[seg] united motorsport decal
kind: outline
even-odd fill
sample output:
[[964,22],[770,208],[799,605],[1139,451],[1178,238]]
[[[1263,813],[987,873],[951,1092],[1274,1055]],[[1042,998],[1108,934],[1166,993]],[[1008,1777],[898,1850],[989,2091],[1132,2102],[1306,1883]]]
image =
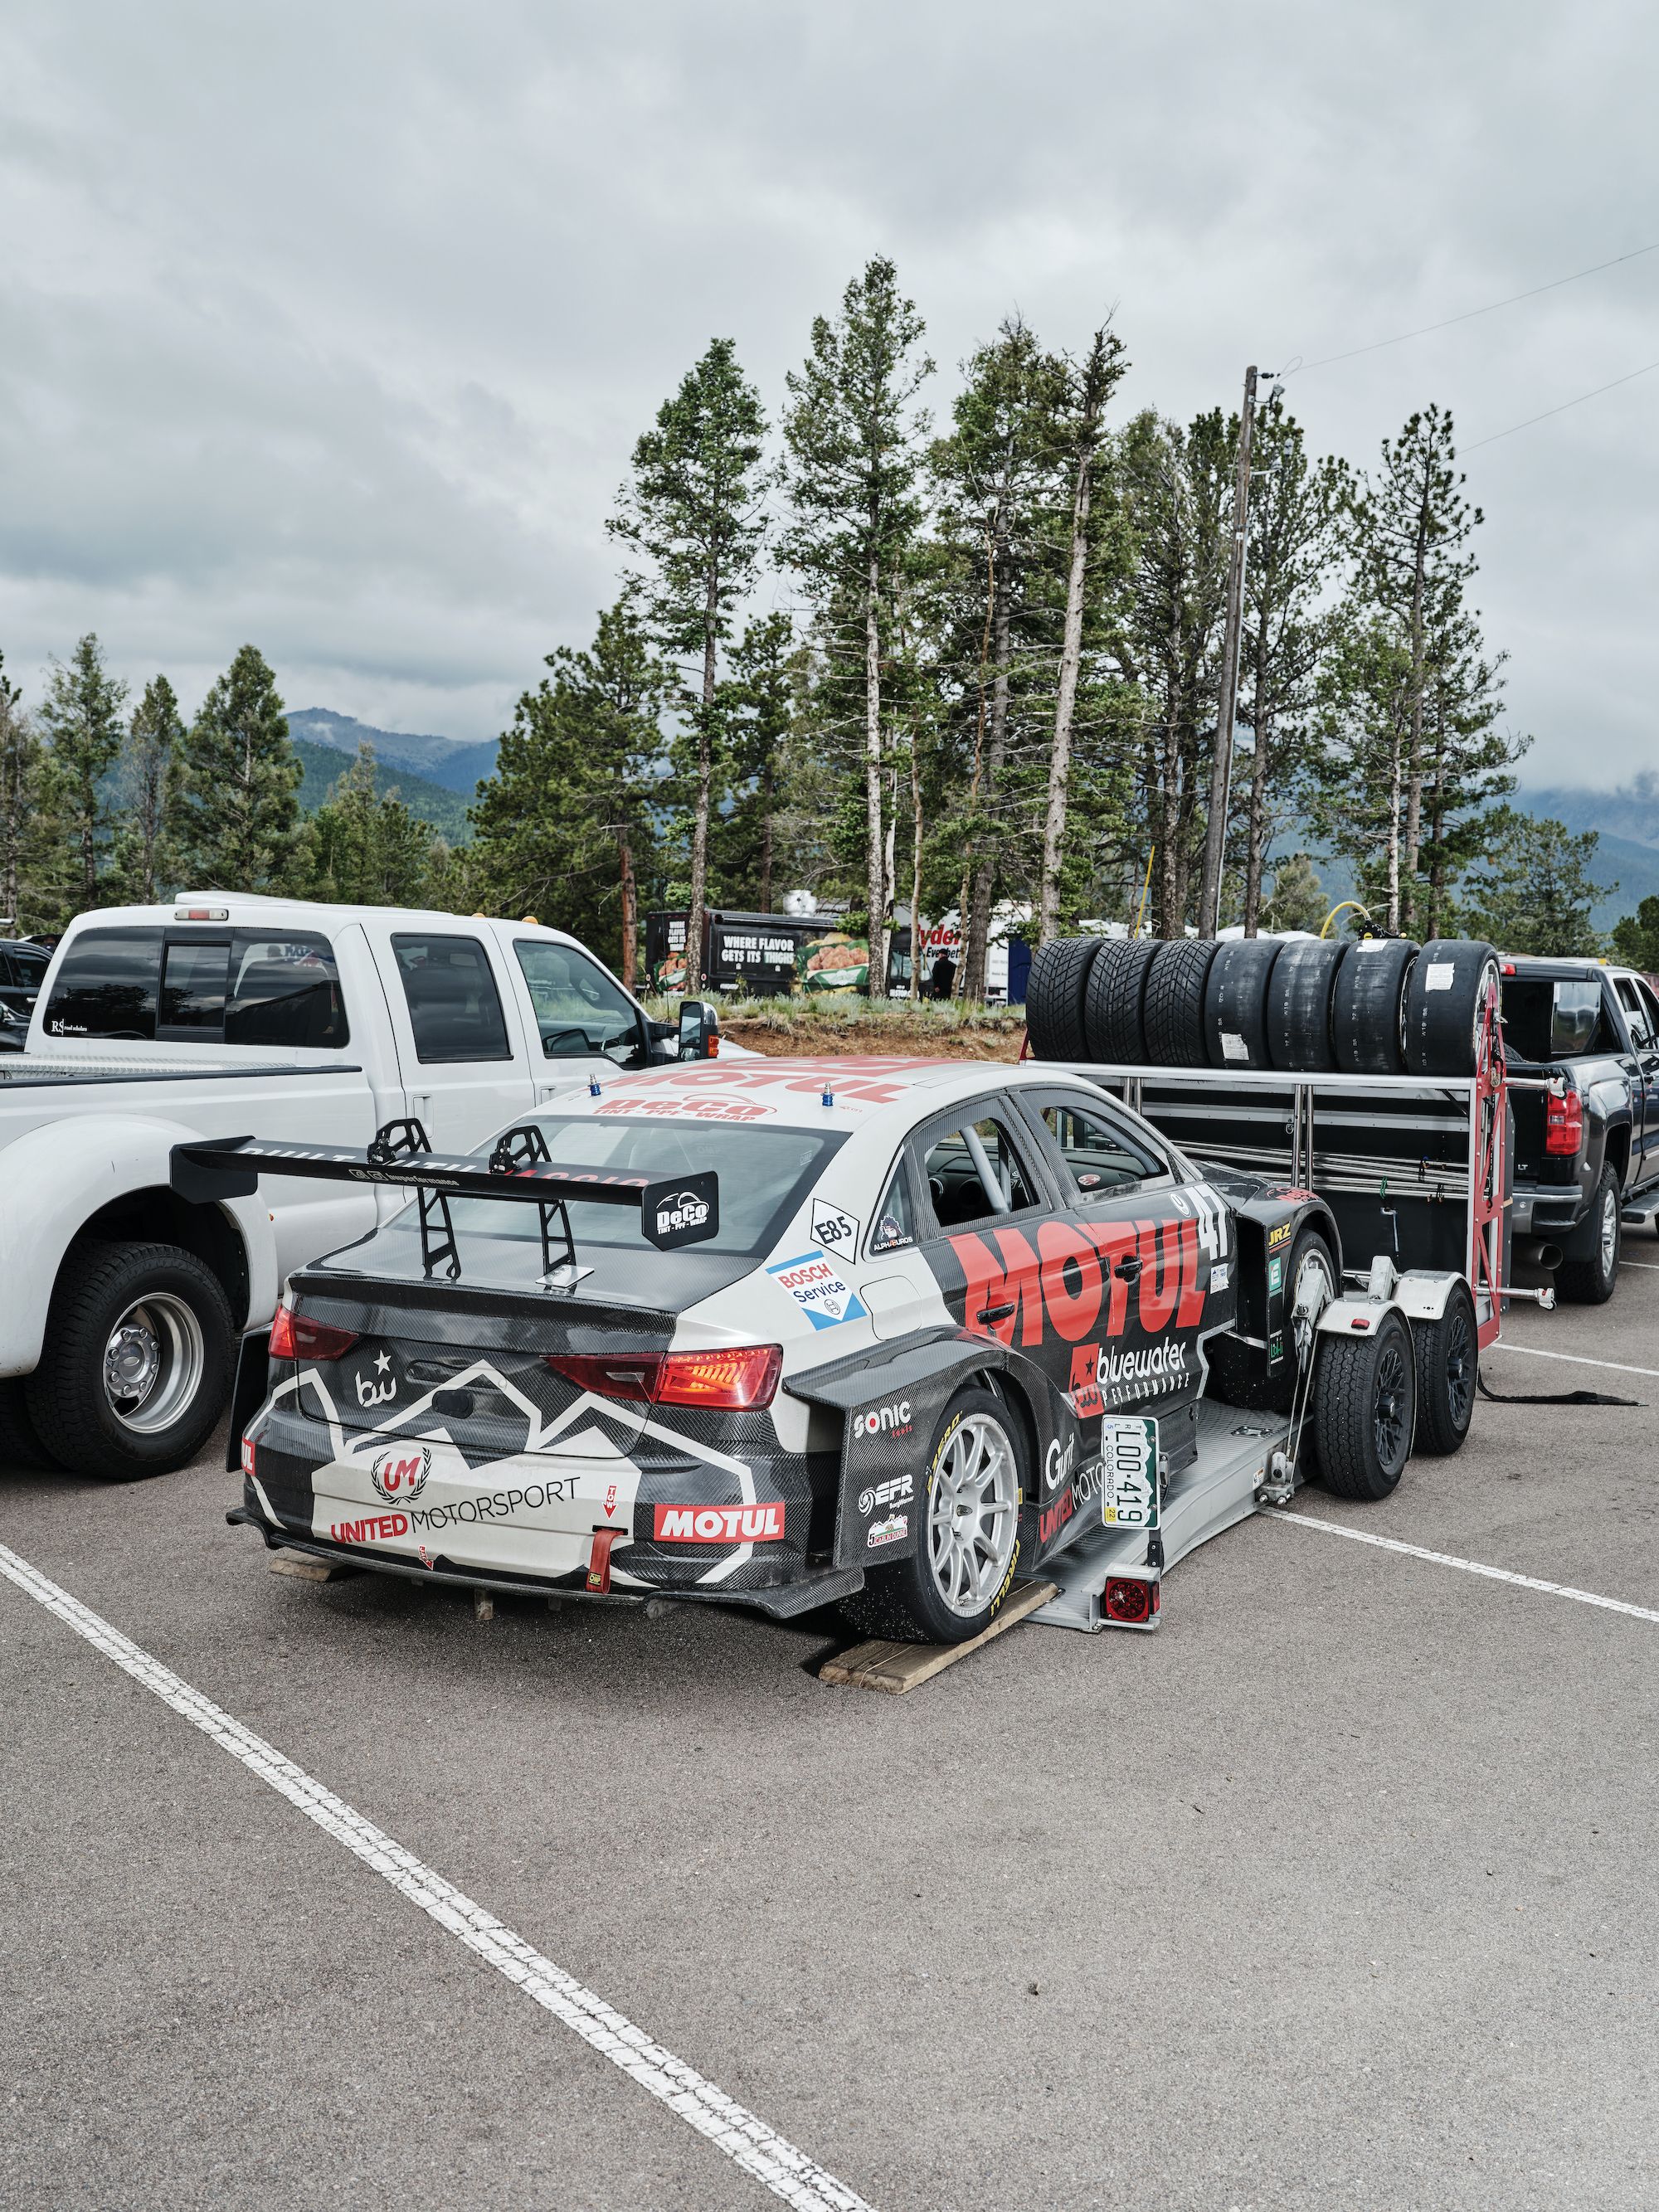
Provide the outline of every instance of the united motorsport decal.
[[791,1260],[769,1265],[766,1271],[805,1315],[814,1329],[825,1329],[852,1321],[867,1317],[867,1310],[850,1286],[841,1278],[825,1251],[815,1247]]

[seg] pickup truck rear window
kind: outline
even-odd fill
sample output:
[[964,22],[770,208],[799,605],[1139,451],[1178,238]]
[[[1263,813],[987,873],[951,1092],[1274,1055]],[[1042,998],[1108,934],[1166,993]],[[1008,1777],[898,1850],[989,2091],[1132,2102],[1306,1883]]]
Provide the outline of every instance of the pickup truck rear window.
[[501,1004],[485,949],[477,939],[466,935],[397,933],[391,940],[403,987],[418,1060],[426,1064],[507,1060],[513,1057]]
[[1602,988],[1599,979],[1507,977],[1503,983],[1502,1025],[1506,1050],[1511,1057],[1535,1063],[1620,1049],[1602,1008]]
[[88,930],[77,936],[67,948],[52,989],[42,1025],[47,1036],[154,1041],[156,1033],[158,984],[162,940],[161,929],[136,928],[119,930]]

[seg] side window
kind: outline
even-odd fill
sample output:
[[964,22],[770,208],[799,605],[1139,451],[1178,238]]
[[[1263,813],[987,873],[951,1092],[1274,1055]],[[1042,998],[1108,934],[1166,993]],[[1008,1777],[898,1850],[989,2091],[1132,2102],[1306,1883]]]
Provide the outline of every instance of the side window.
[[419,1060],[427,1064],[511,1060],[512,1053],[501,1006],[485,949],[478,940],[465,936],[393,934],[392,940]]
[[42,985],[49,963],[49,957],[34,948],[13,945],[7,949],[15,982],[21,987],[37,992]]
[[1062,1158],[1069,1179],[1081,1201],[1086,1202],[1170,1171],[1165,1164],[1102,1113],[1077,1106],[1051,1103],[1042,1107],[1042,1119]]
[[1647,985],[1639,980],[1633,982],[1633,988],[1646,1019],[1650,1037],[1656,1043],[1659,1043],[1659,1001]]
[[989,1117],[936,1136],[929,1145],[923,1164],[935,1217],[941,1229],[965,1226],[1034,1207],[1038,1202],[1011,1137],[1001,1123]]
[[513,945],[531,997],[544,1056],[550,1058],[607,1055],[628,1068],[645,1066],[646,1050],[639,1012],[624,993],[586,956],[576,950],[543,940],[517,939]]
[[[331,945],[326,937],[309,933],[293,933],[278,939],[245,930],[233,939],[229,994],[224,1008],[223,1035],[226,1044],[267,1048],[338,1048],[349,1042],[349,1022]],[[171,977],[173,947],[170,947],[168,973]]]
[[45,1032],[50,1036],[155,1040],[162,933],[159,929],[87,931],[74,939],[67,950],[53,985],[44,1019]]
[[167,944],[164,953],[159,1022],[160,1032],[182,1031],[205,1034],[216,1040],[222,1035],[231,946],[229,939],[175,941]]
[[1617,981],[1616,988],[1632,1039],[1638,1049],[1644,1051],[1654,1048],[1655,1036],[1649,1017],[1634,985],[1628,978],[1620,977]]
[[870,1247],[872,1254],[895,1250],[915,1243],[916,1237],[915,1213],[908,1160],[901,1156],[878,1208]]

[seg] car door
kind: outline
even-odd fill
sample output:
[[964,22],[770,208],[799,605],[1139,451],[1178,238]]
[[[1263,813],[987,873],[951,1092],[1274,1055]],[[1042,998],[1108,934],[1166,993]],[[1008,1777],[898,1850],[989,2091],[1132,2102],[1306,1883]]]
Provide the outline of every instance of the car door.
[[530,1026],[533,1085],[538,1103],[627,1070],[640,1069],[650,1065],[650,1036],[644,1012],[623,988],[581,947],[548,938],[514,935],[509,945],[514,988]]
[[1063,1196],[1063,1206],[1038,1238],[1050,1370],[1081,1417],[1166,1407],[1196,1397],[1203,1382],[1198,1340],[1212,1288],[1228,1288],[1228,1217],[1224,1203],[1204,1185],[1182,1184],[1167,1152],[1153,1134],[1123,1115],[1108,1100],[1060,1086],[1021,1090],[1018,1098]]
[[1646,1185],[1659,1175],[1659,1006],[1649,987],[1637,976],[1620,975],[1614,986],[1636,1054],[1631,1067],[1632,1099],[1632,1157],[1630,1182],[1632,1188]]
[[386,997],[411,1115],[422,1124],[434,1150],[453,1152],[472,1151],[516,1115],[530,1110],[534,1096],[522,1021],[507,976],[497,970],[487,938],[464,927],[412,922],[410,927],[371,924],[371,936],[383,968]]

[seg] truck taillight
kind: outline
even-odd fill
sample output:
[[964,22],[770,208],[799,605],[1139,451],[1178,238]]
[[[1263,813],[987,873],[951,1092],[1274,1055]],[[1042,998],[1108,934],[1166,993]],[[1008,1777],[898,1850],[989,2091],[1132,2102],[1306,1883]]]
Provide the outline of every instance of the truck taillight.
[[301,1358],[335,1360],[347,1354],[358,1341],[358,1333],[319,1322],[296,1310],[285,1299],[278,1307],[273,1321],[269,1349],[270,1358],[292,1361]]
[[545,1362],[552,1370],[588,1392],[627,1402],[733,1410],[765,1407],[772,1402],[781,1372],[781,1348],[776,1345],[659,1354],[549,1354]]
[[1546,1100],[1545,1149],[1547,1154],[1576,1157],[1582,1147],[1583,1114],[1582,1097],[1574,1091],[1562,1096],[1548,1095]]

